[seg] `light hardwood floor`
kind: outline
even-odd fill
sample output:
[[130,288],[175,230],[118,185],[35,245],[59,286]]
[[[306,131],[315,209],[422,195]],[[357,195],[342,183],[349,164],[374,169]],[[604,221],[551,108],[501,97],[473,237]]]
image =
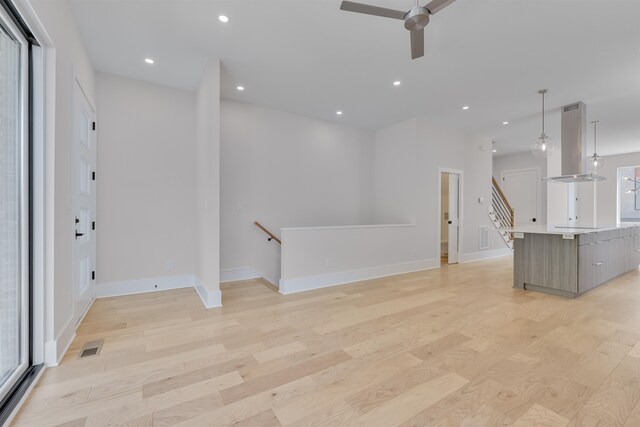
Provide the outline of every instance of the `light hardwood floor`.
[[[226,425],[249,426],[296,425],[373,426],[487,425],[548,426],[579,425],[640,426],[640,274],[635,271],[575,300],[511,289],[511,259],[503,258],[357,283],[282,297],[256,280],[223,285],[223,308],[205,311],[193,289],[97,300],[79,328],[77,338],[59,367],[48,369],[14,424],[21,426],[177,425],[184,426]],[[85,342],[106,339],[100,356],[77,360],[79,350]]]

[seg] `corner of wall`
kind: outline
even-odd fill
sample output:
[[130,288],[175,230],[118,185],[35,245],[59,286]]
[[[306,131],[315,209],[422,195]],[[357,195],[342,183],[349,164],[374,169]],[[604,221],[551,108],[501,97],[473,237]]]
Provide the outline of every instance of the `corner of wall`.
[[[208,309],[213,308],[222,307],[222,302],[221,293],[220,289],[211,289],[211,287],[204,284],[196,277],[196,283],[194,287],[201,299],[205,308]],[[220,285],[216,285],[217,288]]]
[[47,367],[53,367],[57,366],[76,337],[76,326],[73,320],[73,316],[71,316],[63,328],[61,332],[55,339],[45,342],[44,351],[44,361]]

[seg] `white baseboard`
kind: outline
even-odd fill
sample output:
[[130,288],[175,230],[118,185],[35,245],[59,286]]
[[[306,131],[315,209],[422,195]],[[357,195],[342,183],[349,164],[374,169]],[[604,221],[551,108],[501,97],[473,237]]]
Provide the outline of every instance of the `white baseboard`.
[[52,367],[57,366],[75,338],[76,326],[72,315],[65,325],[63,329],[56,339],[45,343],[45,365],[48,367]]
[[279,278],[268,277],[267,275],[261,275],[261,278],[272,285],[273,286],[277,288],[279,288]]
[[209,290],[203,285],[196,285],[195,289],[200,297],[206,309],[220,307],[222,306],[221,295],[221,290]]
[[102,283],[96,285],[96,297],[101,298],[126,295],[169,290],[174,289],[193,287],[195,282],[193,275],[182,275],[180,276],[171,276],[118,282]]
[[249,267],[242,267],[240,268],[224,269],[220,271],[220,283],[229,282],[247,280],[259,278],[261,277],[253,268]]
[[513,254],[512,250],[508,248],[502,248],[500,249],[488,250],[470,253],[461,255],[460,263],[474,262],[477,261],[495,258],[514,255]]
[[279,284],[279,292],[283,295],[344,284],[365,280],[419,271],[440,267],[439,260],[432,259],[387,265],[321,275],[290,279],[280,279]]

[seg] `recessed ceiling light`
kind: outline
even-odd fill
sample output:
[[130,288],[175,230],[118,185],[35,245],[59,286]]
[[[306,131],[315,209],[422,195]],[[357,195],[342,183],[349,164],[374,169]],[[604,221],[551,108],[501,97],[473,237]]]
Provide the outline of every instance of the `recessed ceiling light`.
[[503,121],[502,123],[503,125],[507,125],[510,123],[507,121]]
[[463,110],[467,110],[471,107],[467,106],[463,106],[462,108]]
[[343,114],[343,112],[341,111],[336,111],[336,115],[340,115],[339,116]]
[[229,18],[225,15],[219,15],[218,20],[224,23],[225,23],[229,22]]
[[495,153],[497,152],[497,149],[493,149],[492,152]]
[[395,86],[400,86],[401,84],[401,82],[399,81],[394,81],[393,84]]
[[149,58],[145,58],[144,62],[145,61],[148,64],[154,64],[155,61],[153,59]]
[[237,86],[236,90],[237,89],[239,91],[243,91],[246,89],[242,86]]

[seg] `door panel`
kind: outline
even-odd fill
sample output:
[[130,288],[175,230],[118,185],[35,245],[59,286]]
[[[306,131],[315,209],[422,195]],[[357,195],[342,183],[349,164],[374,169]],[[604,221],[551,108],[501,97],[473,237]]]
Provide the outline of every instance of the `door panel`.
[[539,193],[540,178],[538,169],[528,169],[526,170],[503,171],[502,176],[502,187],[503,191],[514,211],[516,225],[530,225],[538,223],[539,207]]
[[0,3],[0,406],[2,406],[10,391],[17,383],[30,364],[28,355],[30,346],[29,321],[29,187],[28,100],[28,66],[27,43],[13,24]]
[[80,321],[93,300],[95,296],[92,273],[95,269],[96,242],[92,224],[95,220],[96,201],[95,182],[92,178],[92,174],[95,170],[96,156],[96,146],[95,133],[93,129],[94,113],[80,86],[76,83],[75,104],[75,138],[73,162],[75,166],[74,187],[74,209],[75,233],[73,237],[74,253],[74,287],[75,309],[74,316],[76,323]]
[[458,263],[459,253],[459,175],[451,173],[449,176],[449,209],[448,232],[448,264]]

